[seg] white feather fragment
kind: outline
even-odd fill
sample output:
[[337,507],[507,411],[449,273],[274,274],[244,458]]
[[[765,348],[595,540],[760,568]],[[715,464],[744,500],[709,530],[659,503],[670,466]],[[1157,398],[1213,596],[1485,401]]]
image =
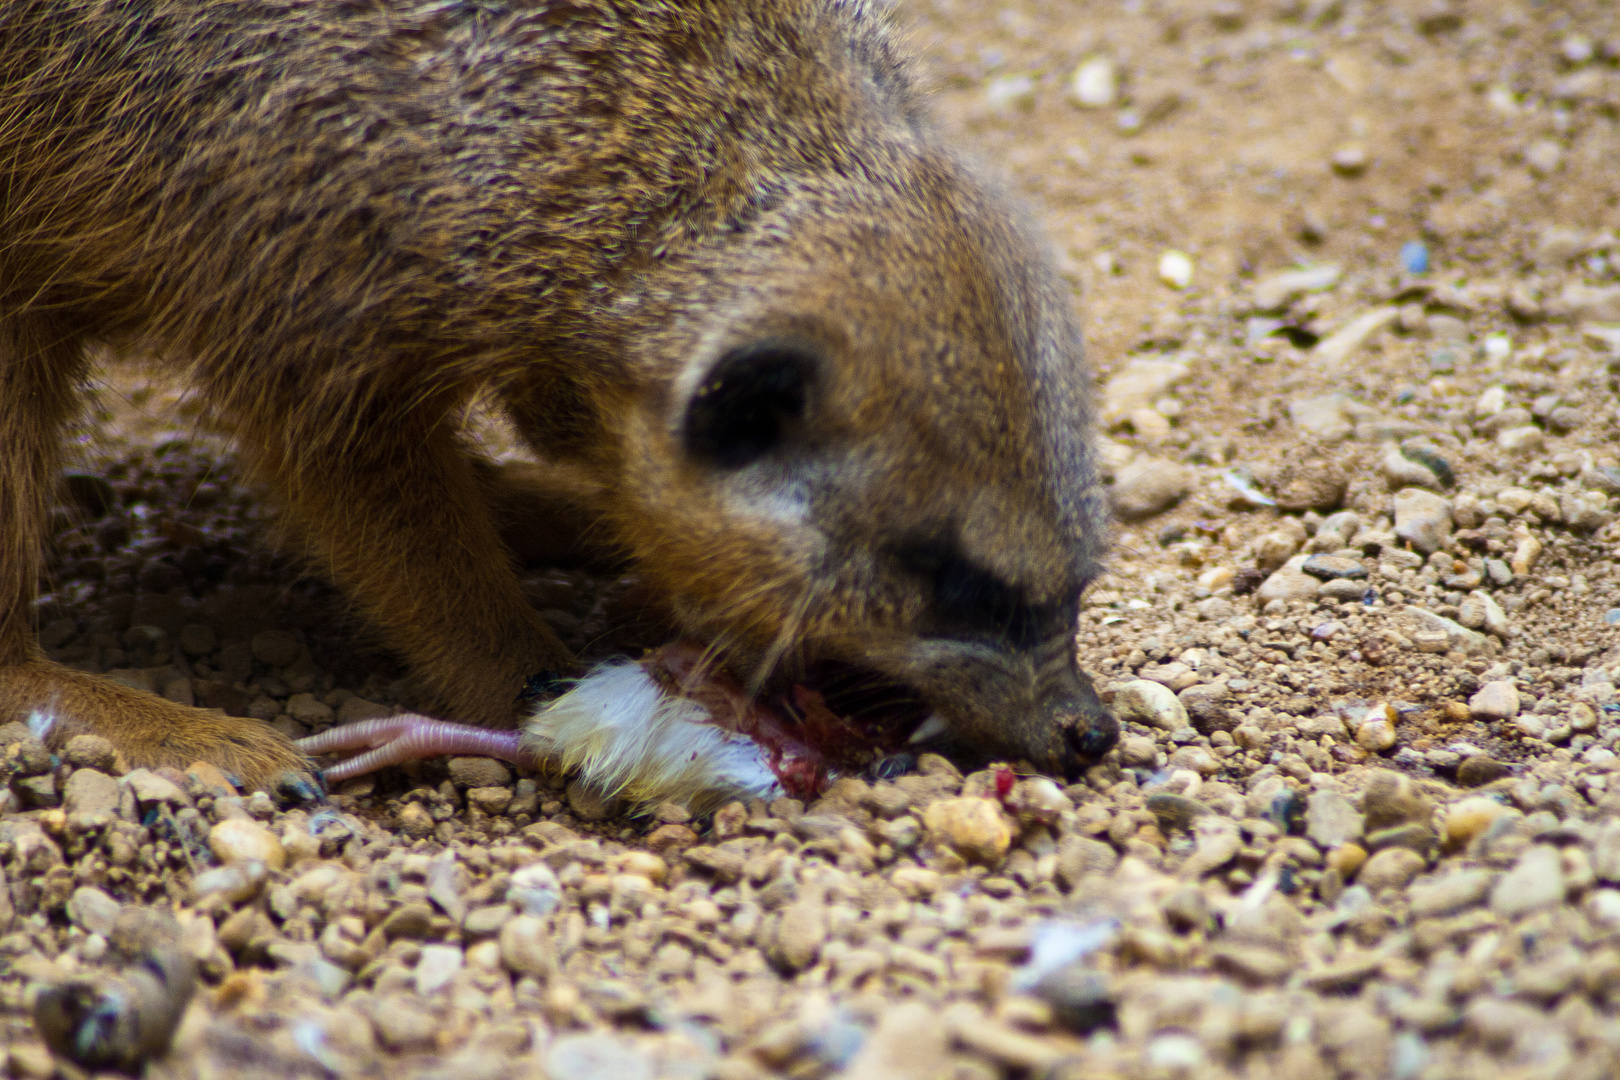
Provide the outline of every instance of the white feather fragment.
[[948,731],[948,727],[942,718],[936,713],[930,713],[911,735],[908,742],[914,744],[943,734]]
[[732,798],[775,798],[783,792],[764,749],[750,739],[715,726],[702,704],[665,692],[637,662],[615,661],[596,667],[564,695],[536,711],[526,726],[525,743],[538,755],[566,770],[577,770],[585,784],[644,805],[670,799],[696,807],[716,804]]
[[31,734],[41,741],[45,740],[57,721],[56,715],[42,710],[35,710],[28,716],[27,725]]

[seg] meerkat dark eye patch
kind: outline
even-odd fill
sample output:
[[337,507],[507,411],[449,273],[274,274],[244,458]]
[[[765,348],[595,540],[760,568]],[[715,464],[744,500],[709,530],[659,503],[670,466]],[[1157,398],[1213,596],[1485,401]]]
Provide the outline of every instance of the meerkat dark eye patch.
[[687,452],[696,458],[730,470],[744,466],[777,449],[805,415],[808,386],[818,366],[815,354],[803,344],[785,341],[764,341],[734,349],[720,359],[699,384],[687,407],[681,434]]
[[906,544],[896,553],[903,568],[930,581],[934,606],[948,633],[1002,637],[1021,649],[1032,647],[1063,614],[1056,606],[1030,604],[1023,591],[964,558],[952,543],[928,540]]

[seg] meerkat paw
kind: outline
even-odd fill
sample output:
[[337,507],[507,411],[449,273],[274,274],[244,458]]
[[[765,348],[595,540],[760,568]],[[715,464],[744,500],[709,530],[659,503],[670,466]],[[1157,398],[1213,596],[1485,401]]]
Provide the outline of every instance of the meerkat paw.
[[306,759],[283,734],[261,721],[222,714],[183,705],[50,662],[38,661],[0,668],[0,720],[23,720],[48,747],[59,748],[75,735],[94,734],[107,738],[130,767],[172,766],[183,769],[197,761],[210,762],[249,790],[265,790],[304,802],[321,796]]

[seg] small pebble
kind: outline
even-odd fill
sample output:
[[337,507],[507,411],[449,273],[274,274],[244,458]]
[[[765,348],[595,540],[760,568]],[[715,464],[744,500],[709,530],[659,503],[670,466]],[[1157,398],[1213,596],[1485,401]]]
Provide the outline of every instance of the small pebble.
[[1348,798],[1339,792],[1324,788],[1311,793],[1307,800],[1305,815],[1306,835],[1323,850],[1329,850],[1359,838],[1364,830],[1362,814]]
[[1076,69],[1071,80],[1071,94],[1074,101],[1082,107],[1093,109],[1107,108],[1113,106],[1117,100],[1119,79],[1117,67],[1113,61],[1105,57],[1093,57],[1082,62]]
[[1426,274],[1430,268],[1430,262],[1428,249],[1426,245],[1418,241],[1408,241],[1400,248],[1400,260],[1403,270],[1411,274]]
[[1503,763],[1483,754],[1477,754],[1465,758],[1459,766],[1457,772],[1458,785],[1466,788],[1483,786],[1509,773],[1509,767]]
[[925,810],[923,820],[925,828],[932,839],[949,847],[970,861],[992,866],[998,864],[1010,845],[1012,837],[1011,828],[997,803],[990,799],[966,797],[936,801]]
[[1516,918],[1529,912],[1563,901],[1565,889],[1563,863],[1558,849],[1549,845],[1536,845],[1526,850],[1513,868],[1499,879],[1491,891],[1490,904],[1497,913],[1506,918]]
[[1435,493],[1419,488],[1406,488],[1394,493],[1393,502],[1396,536],[1410,543],[1415,550],[1426,555],[1440,549],[1449,538],[1452,530],[1451,508],[1448,501]]
[[1372,855],[1361,869],[1356,881],[1375,895],[1385,889],[1403,889],[1424,869],[1426,862],[1423,857],[1405,847],[1389,847]]
[[1173,249],[1165,251],[1161,256],[1158,265],[1158,273],[1161,281],[1177,290],[1183,290],[1189,287],[1193,279],[1194,269],[1192,257],[1183,252]]
[[545,1051],[544,1060],[545,1076],[571,1080],[652,1080],[656,1074],[653,1063],[626,1040],[610,1034],[567,1034],[554,1039]]
[[62,810],[70,816],[83,816],[112,815],[117,812],[121,791],[117,780],[93,768],[86,767],[75,770],[64,786],[62,793]]
[[239,818],[226,820],[213,825],[208,834],[208,845],[217,859],[226,864],[256,861],[273,870],[283,869],[286,864],[286,852],[280,840],[268,829],[254,821]]
[[463,965],[463,953],[460,947],[450,945],[426,945],[421,948],[420,956],[414,970],[414,983],[417,994],[430,995],[447,985]]
[[1124,521],[1138,521],[1166,511],[1182,499],[1191,489],[1193,477],[1184,466],[1163,459],[1143,455],[1115,473],[1115,484],[1109,491],[1115,513]]
[[1173,731],[1189,726],[1189,717],[1186,707],[1169,687],[1153,681],[1140,679],[1130,681],[1115,689],[1111,710],[1120,720],[1133,721],[1164,730]]
[[1463,849],[1476,837],[1485,831],[1496,819],[1509,812],[1510,808],[1497,800],[1486,797],[1477,796],[1461,800],[1447,808],[1442,836],[1446,849],[1453,851]]
[[1488,722],[1508,720],[1517,715],[1520,708],[1520,696],[1513,681],[1497,680],[1483,684],[1468,702],[1469,712],[1474,719]]

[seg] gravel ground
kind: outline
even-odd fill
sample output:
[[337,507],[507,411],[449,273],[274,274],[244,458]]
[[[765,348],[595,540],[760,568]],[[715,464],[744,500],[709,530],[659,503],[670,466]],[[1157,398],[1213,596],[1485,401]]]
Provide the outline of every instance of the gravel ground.
[[[1620,700],[1616,371],[1620,366],[1619,18],[1607,3],[1134,2],[1092,5],[903,4],[948,128],[1004,165],[1048,228],[1085,300],[1120,526],[1112,572],[1086,598],[1078,646],[1126,729],[1110,758],[1069,785],[999,766],[965,776],[939,757],[888,783],[843,779],[817,803],[733,804],[701,820],[670,804],[637,819],[557,776],[521,776],[485,759],[454,759],[348,783],[324,806],[287,809],[209,769],[124,773],[104,742],[81,737],[56,760],[18,725],[0,729],[6,787],[0,790],[0,1073],[29,1078],[86,1075],[51,1058],[31,1017],[76,1022],[89,1072],[152,1057],[148,1077],[758,1077],[1592,1077],[1620,1074]],[[102,433],[65,489],[41,638],[58,660],[302,734],[411,705],[410,686],[321,583],[275,552],[273,521],[178,395],[114,372],[98,398]],[[654,642],[632,624],[635,584],[540,569],[529,587],[568,640],[599,655]]]

